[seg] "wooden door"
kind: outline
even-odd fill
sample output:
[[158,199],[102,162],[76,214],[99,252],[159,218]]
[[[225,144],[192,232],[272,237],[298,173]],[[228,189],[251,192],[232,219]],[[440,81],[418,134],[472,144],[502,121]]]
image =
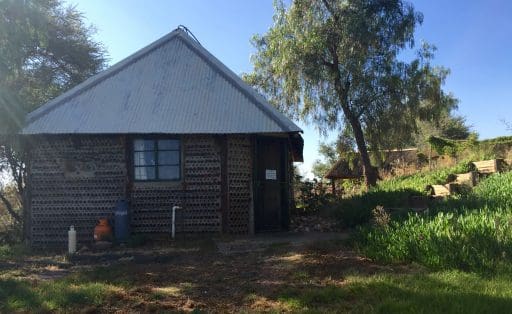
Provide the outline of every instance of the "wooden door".
[[280,230],[283,224],[283,212],[287,209],[283,207],[287,204],[286,189],[287,185],[284,157],[286,143],[283,139],[266,137],[257,139],[256,164],[256,186],[255,221],[256,231],[273,231]]

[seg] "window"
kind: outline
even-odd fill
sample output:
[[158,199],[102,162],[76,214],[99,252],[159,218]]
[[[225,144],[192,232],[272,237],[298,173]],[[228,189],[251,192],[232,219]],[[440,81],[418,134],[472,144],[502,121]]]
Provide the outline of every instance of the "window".
[[136,139],[134,142],[133,152],[134,170],[134,179],[137,181],[175,181],[181,179],[181,172],[180,165],[181,161],[180,148],[180,141],[177,139]]

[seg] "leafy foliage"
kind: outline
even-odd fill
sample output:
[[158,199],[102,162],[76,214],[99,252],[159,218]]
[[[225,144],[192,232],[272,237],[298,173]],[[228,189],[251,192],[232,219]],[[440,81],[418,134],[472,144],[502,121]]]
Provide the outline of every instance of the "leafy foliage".
[[299,176],[295,176],[294,186],[297,193],[296,202],[296,214],[306,215],[321,212],[328,208],[332,207],[335,197],[331,193],[327,193],[326,186],[316,179],[312,180],[305,179]]
[[[103,46],[91,38],[95,30],[85,24],[81,13],[73,7],[65,7],[61,0],[2,0],[0,4],[0,172],[8,171],[11,175],[20,200],[24,201],[25,159],[24,146],[15,135],[23,125],[25,114],[103,69],[107,63]],[[19,222],[23,219],[14,213],[13,206],[4,195],[4,189],[0,185],[0,199],[11,215]]]
[[254,36],[253,43],[257,50],[253,60],[255,72],[245,77],[247,81],[257,87],[277,106],[293,115],[315,123],[316,127],[322,132],[335,129],[342,130],[347,124],[354,137],[362,161],[367,186],[375,185],[377,177],[369,158],[365,133],[372,139],[382,138],[381,134],[371,136],[388,123],[393,121],[393,130],[399,130],[405,134],[415,129],[416,118],[429,119],[434,118],[444,109],[455,105],[455,100],[440,89],[448,73],[446,69],[430,65],[434,48],[426,44],[419,51],[416,59],[409,63],[398,60],[399,53],[405,49],[414,46],[414,30],[424,17],[413,9],[412,5],[401,0],[385,1],[354,0],[350,1],[316,0],[295,0],[287,9],[282,2],[277,2],[274,24],[264,36]]
[[0,4],[0,86],[19,101],[12,105],[19,106],[26,112],[31,110],[103,69],[106,63],[104,48],[98,43],[92,40],[94,29],[85,25],[82,14],[72,7],[65,7],[60,0],[30,0],[26,1],[4,0]]

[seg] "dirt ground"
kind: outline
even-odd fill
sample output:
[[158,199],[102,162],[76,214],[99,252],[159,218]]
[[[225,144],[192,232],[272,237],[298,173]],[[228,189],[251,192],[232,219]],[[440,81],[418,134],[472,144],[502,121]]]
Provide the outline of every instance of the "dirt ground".
[[344,243],[346,235],[310,235],[295,237],[282,236],[256,239],[237,239],[181,241],[134,249],[115,249],[108,252],[84,252],[69,259],[58,256],[34,256],[23,260],[1,263],[0,271],[15,271],[17,276],[34,282],[63,279],[73,277],[79,281],[105,283],[119,288],[99,305],[82,308],[83,312],[135,313],[140,312],[188,312],[192,311],[223,312],[286,312],[292,310],[289,305],[282,301],[280,296],[290,290],[319,288],[344,285],[345,276],[354,272],[371,274],[381,270],[385,266],[379,266],[347,249]]

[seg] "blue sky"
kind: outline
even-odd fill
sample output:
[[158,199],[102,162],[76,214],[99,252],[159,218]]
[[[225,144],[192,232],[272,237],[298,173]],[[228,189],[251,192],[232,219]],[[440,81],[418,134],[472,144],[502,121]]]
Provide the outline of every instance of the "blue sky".
[[[460,100],[459,111],[480,135],[481,139],[510,134],[501,120],[512,120],[512,1],[507,0],[465,1],[418,0],[411,3],[424,14],[424,23],[416,30],[416,42],[423,40],[438,46],[435,63],[452,69],[445,88]],[[112,64],[122,59],[183,24],[189,28],[206,48],[236,73],[251,72],[250,54],[255,52],[249,41],[254,34],[263,33],[271,26],[273,13],[272,0],[155,0],[147,1],[125,0],[67,0],[69,4],[75,5],[84,15],[87,21],[97,27],[96,39],[104,44],[110,56]],[[305,147],[305,163],[301,168],[306,172],[317,157],[318,143],[324,140],[313,127],[298,123],[304,129]]]

